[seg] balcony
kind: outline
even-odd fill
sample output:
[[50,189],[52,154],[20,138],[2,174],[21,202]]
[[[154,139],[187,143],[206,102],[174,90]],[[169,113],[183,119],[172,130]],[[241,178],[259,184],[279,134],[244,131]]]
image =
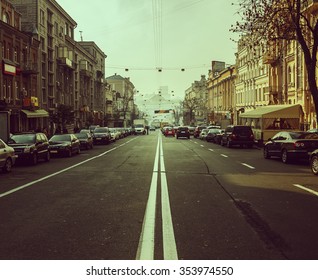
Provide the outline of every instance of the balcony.
[[88,61],[84,60],[82,60],[81,62],[80,60],[79,67],[80,73],[85,76],[92,77],[93,73],[92,72],[89,68],[89,64]]
[[68,67],[72,69],[76,69],[75,68],[73,61],[66,57],[63,57],[58,59],[60,65]]
[[274,54],[266,53],[263,55],[263,64],[273,64],[276,60],[276,58]]
[[20,69],[23,75],[30,75],[35,74],[33,75],[39,74],[39,68],[37,63],[33,63],[25,62],[27,63],[22,63]]

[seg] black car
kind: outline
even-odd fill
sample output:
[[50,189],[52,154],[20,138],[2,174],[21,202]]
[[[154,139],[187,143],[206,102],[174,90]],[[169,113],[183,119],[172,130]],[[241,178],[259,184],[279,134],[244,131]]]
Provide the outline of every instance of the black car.
[[176,133],[176,137],[177,139],[179,138],[183,138],[181,137],[189,139],[190,137],[190,135],[189,128],[185,126],[181,126],[177,128]]
[[252,148],[255,142],[253,132],[250,126],[238,125],[229,125],[225,130],[222,136],[220,144],[223,146],[225,145],[230,148],[231,147],[236,145],[241,146],[241,147],[245,145],[250,148]]
[[318,149],[314,150],[311,154],[310,159],[310,166],[311,170],[314,175],[318,175]]
[[80,152],[80,142],[78,138],[73,134],[56,134],[51,137],[49,141],[50,147],[50,151],[51,155],[61,155],[70,157],[75,153],[79,154]]
[[94,129],[93,136],[93,143],[96,144],[109,144],[111,141],[111,135],[108,127],[98,127]]
[[276,134],[266,142],[263,151],[264,158],[268,159],[272,157],[280,157],[283,163],[287,163],[293,159],[304,159],[309,160],[310,154],[316,149],[318,149],[318,134],[314,133],[307,132],[301,131],[281,131]]
[[36,132],[26,133],[13,134],[8,141],[8,145],[13,148],[17,157],[17,161],[26,161],[34,165],[36,165],[40,159],[48,162],[50,160],[49,143],[47,137],[44,133]]
[[93,147],[93,138],[91,134],[87,132],[82,132],[78,133],[73,134],[79,139],[80,143],[80,148],[83,149],[92,149]]

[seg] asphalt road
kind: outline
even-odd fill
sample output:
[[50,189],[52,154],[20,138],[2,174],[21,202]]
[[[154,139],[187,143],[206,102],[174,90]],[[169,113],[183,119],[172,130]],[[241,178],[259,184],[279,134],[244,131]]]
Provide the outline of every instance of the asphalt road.
[[49,163],[40,162],[37,166],[17,165],[10,174],[0,173],[0,259],[62,260],[73,259],[97,260],[102,259],[122,260],[145,259],[224,260],[275,259],[318,259],[318,224],[315,218],[318,208],[318,189],[317,178],[310,173],[307,163],[294,163],[286,165],[275,159],[265,160],[260,149],[227,148],[195,139],[185,139],[165,138],[157,131],[145,136],[130,136],[109,145],[100,145],[71,158],[52,158]]

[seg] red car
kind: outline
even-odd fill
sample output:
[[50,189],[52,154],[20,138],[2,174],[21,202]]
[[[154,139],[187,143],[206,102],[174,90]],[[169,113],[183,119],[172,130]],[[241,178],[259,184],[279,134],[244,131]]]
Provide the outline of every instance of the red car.
[[175,130],[171,127],[169,127],[165,129],[165,133],[163,134],[167,137],[168,136],[173,136],[174,138],[175,134]]

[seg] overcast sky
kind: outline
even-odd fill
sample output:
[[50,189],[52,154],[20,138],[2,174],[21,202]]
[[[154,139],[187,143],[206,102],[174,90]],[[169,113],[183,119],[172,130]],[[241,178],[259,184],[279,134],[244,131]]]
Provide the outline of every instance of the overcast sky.
[[[200,80],[202,74],[207,76],[212,60],[223,61],[229,64],[235,63],[235,53],[238,47],[230,38],[237,38],[237,34],[233,34],[229,30],[231,26],[238,19],[237,12],[238,5],[231,5],[238,0],[101,0],[81,1],[77,0],[56,0],[63,8],[77,23],[75,31],[75,39],[80,41],[80,30],[84,41],[94,41],[103,51],[107,55],[106,62],[106,78],[116,73],[125,77],[129,77],[140,94],[147,94],[158,93],[159,86],[168,86],[170,91],[174,91],[176,96],[183,97],[186,89],[196,80]],[[158,68],[162,68],[162,72],[158,72]],[[182,67],[186,71],[181,71]],[[126,67],[129,71],[125,71]]]

